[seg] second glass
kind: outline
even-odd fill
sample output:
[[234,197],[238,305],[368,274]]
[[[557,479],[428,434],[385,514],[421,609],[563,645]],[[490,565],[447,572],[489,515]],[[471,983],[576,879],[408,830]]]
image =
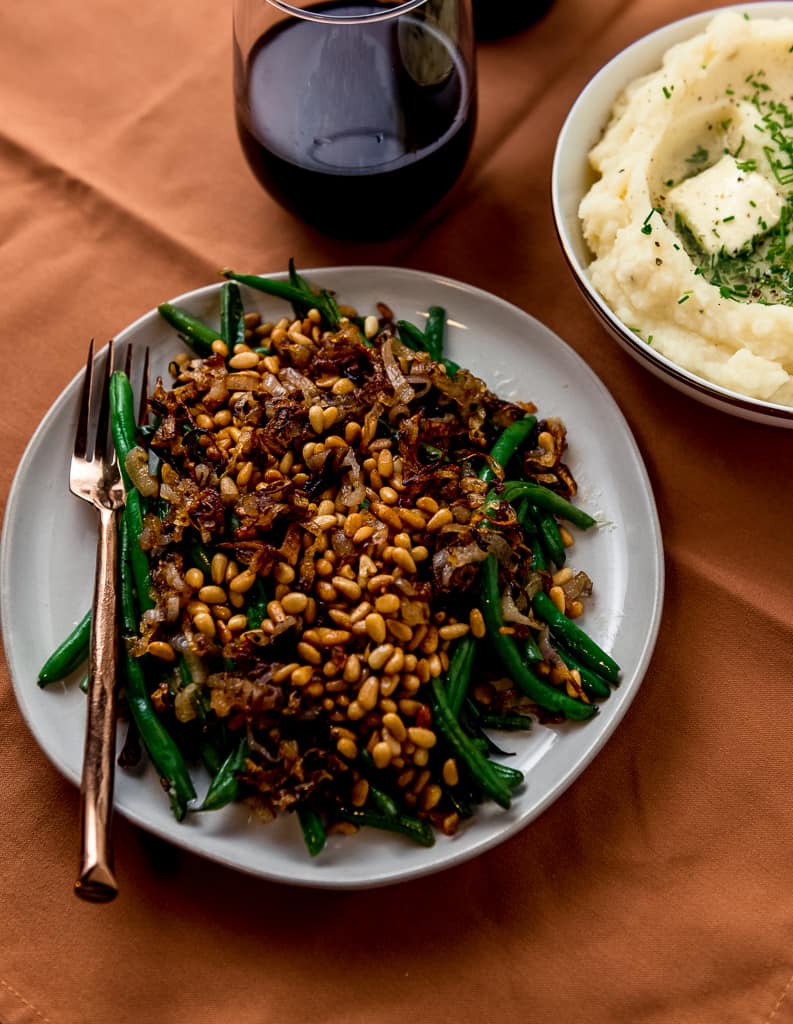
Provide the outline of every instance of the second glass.
[[376,0],[327,0],[321,3],[292,4],[276,0],[234,0],[234,70],[236,127],[249,165],[263,186],[287,209],[324,232],[347,238],[380,238],[397,234],[441,199],[459,177],[469,153],[476,121],[475,58],[471,0],[411,0],[395,4]]

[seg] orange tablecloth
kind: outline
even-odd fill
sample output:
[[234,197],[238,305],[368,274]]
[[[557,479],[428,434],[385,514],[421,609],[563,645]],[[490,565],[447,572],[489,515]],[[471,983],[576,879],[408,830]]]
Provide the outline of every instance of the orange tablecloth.
[[740,421],[699,405],[652,378],[609,340],[581,300],[556,243],[549,205],[549,172],[556,133],[579,88],[619,48],[663,22],[706,8],[695,1],[558,0],[548,18],[520,36],[480,47],[481,112],[476,145],[464,180],[423,223],[398,240],[372,245],[331,241],[296,222],[260,191],[239,154],[230,109],[230,10],[207,0],[178,5],[110,0],[81,5],[44,1],[4,5],[0,11],[0,248],[5,395],[0,405],[0,494],[4,505],[14,471],[36,423],[83,362],[87,337],[106,338],[162,299],[214,279],[219,265],[277,271],[293,254],[300,266],[382,262],[442,273],[493,291],[542,319],[588,360],[621,405],[647,462],[660,511],[668,576],[665,610],[656,653],[636,701],[607,747],[556,803],[522,833],[479,859],[424,880],[368,892],[326,893],[260,882],[164,845],[117,817],[116,858],[123,891],[115,903],[99,908],[74,898],[78,797],[38,750],[17,710],[6,667],[0,669],[0,1020],[4,1024],[356,1021],[565,1022],[652,1024],[776,1024],[793,1019],[793,740],[790,723],[793,542],[784,525],[793,501],[790,433]]

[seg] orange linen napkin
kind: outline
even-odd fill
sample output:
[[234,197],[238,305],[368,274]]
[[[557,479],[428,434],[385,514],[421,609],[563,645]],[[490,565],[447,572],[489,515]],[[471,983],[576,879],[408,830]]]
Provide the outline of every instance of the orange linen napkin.
[[468,172],[445,202],[402,238],[375,245],[347,244],[322,237],[281,211],[256,185],[238,151],[230,110],[230,10],[212,2],[66,5],[43,0],[0,9],[0,266],[5,394],[0,406],[0,492],[4,508],[12,476],[35,425],[82,363],[88,337],[105,338],[168,296],[211,281],[222,264],[263,271],[281,270],[291,254],[301,267],[362,263],[393,264],[440,272],[495,292],[545,321],[587,360],[619,401],[647,461],[663,525],[667,574],[666,606],[656,652],[635,703],[604,750],[563,796],[523,832],[480,858],[430,878],[375,891],[342,893],[300,890],[253,879],[174,849],[117,817],[115,835],[121,894],[110,906],[86,906],[72,895],[77,853],[78,794],[47,762],[19,716],[6,667],[0,669],[0,1016],[1,1024],[280,1024],[284,1021],[383,1024],[411,1021],[525,1024],[776,1024],[793,1020],[793,826],[791,717],[793,624],[790,433],[741,421],[703,407],[648,375],[607,337],[581,300],[556,243],[549,204],[549,175],[555,136],[580,87],[622,46],[664,22],[704,8],[704,2],[558,0],[546,19],[519,36],[480,49],[480,124]]

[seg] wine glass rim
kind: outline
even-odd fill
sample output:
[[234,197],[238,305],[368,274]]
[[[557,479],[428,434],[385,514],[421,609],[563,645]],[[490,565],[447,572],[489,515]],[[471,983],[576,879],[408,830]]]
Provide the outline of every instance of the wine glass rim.
[[404,0],[380,11],[373,11],[363,14],[338,14],[328,13],[316,8],[303,8],[297,7],[285,0],[267,0],[268,3],[286,13],[304,20],[332,24],[355,24],[375,22],[389,20],[407,13],[425,4],[428,0]]

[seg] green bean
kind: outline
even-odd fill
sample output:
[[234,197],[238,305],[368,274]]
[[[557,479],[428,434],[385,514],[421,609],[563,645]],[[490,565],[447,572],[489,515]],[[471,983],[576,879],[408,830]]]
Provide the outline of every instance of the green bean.
[[453,652],[449,666],[448,673],[447,696],[450,707],[454,715],[459,718],[460,711],[467,693],[476,652],[477,643],[476,638],[469,633],[458,641]]
[[236,345],[245,343],[245,333],[244,310],[239,288],[236,283],[227,281],[222,284],[220,298],[220,336],[227,346],[229,355],[233,354]]
[[598,673],[582,664],[579,660],[573,657],[557,643],[556,651],[566,666],[579,672],[583,690],[591,698],[602,700],[608,698],[611,692],[609,684]]
[[111,430],[118,458],[119,466],[126,489],[130,490],[131,482],[126,466],[126,458],[132,450],[138,447],[137,426],[133,391],[128,377],[124,371],[114,371],[111,376],[109,387],[109,404],[111,416]]
[[371,802],[375,811],[380,814],[387,817],[397,817],[399,814],[398,806],[395,800],[387,793],[369,781],[367,798],[367,802]]
[[260,628],[262,620],[268,617],[267,606],[270,599],[267,589],[261,577],[257,577],[253,585],[248,593],[248,598],[246,612],[248,620],[248,625],[250,629],[256,629]]
[[494,444],[489,453],[491,461],[479,473],[479,479],[489,483],[495,475],[493,462],[504,470],[514,454],[524,443],[537,424],[536,416],[530,415],[514,422],[504,429]]
[[90,609],[63,641],[59,644],[46,661],[38,673],[37,683],[42,688],[69,675],[88,659],[91,622],[91,613]]
[[339,320],[338,308],[331,294],[326,289],[317,294],[305,286],[298,287],[290,283],[254,275],[237,273],[232,270],[227,269],[222,271],[223,276],[252,288],[283,299],[292,303],[309,303],[318,309],[330,327],[337,327]]
[[524,664],[519,647],[512,636],[501,633],[504,625],[501,609],[501,597],[498,582],[498,562],[491,553],[480,568],[481,578],[482,610],[491,643],[505,670],[519,690],[542,708],[574,720],[590,719],[597,711],[597,707],[570,697],[563,691],[545,682],[537,676]]
[[535,506],[531,506],[532,513],[536,522],[541,543],[549,559],[560,569],[565,563],[566,559],[566,551],[557,522],[553,514],[540,510]]
[[326,832],[323,824],[319,816],[313,809],[300,805],[296,811],[306,847],[312,857],[317,856],[324,847],[326,840]]
[[[143,513],[140,494],[132,484],[126,469],[126,461],[129,454],[137,445],[135,409],[133,392],[129,380],[124,372],[117,371],[112,374],[109,389],[109,400],[111,429],[120,469],[126,490],[126,500],[121,518],[127,522],[130,536],[139,538],[143,529]],[[131,545],[130,560],[139,602],[142,612],[153,608],[155,603],[151,595],[151,582],[148,557],[137,541]]]
[[413,324],[407,321],[399,320],[396,323],[398,330],[400,341],[407,347],[414,351],[428,351],[426,338],[423,332]]
[[237,799],[239,791],[238,773],[242,770],[248,752],[247,741],[243,738],[222,763],[212,780],[203,801],[198,810],[202,811],[215,810],[228,805]]
[[188,554],[191,564],[199,569],[208,578],[211,573],[211,554],[203,543],[195,537],[191,537],[187,545]]
[[620,668],[616,661],[596,644],[586,633],[559,610],[549,596],[543,591],[539,591],[533,598],[532,605],[535,612],[549,627],[552,633],[566,648],[570,652],[586,666],[596,671],[612,684],[616,684],[619,680]]
[[490,762],[497,775],[499,775],[511,790],[515,789],[525,781],[523,773],[519,770],[498,762]]
[[[125,694],[130,713],[138,729],[141,739],[168,793],[174,815],[179,821],[184,817],[189,801],[195,798],[195,790],[183,758],[175,742],[154,710],[148,692],[140,659],[134,658],[122,644],[124,673],[126,682]],[[136,604],[132,576],[129,570],[129,555],[131,540],[128,522],[122,517],[120,521],[119,542],[121,622],[124,633],[136,636],[138,628],[138,612]]]
[[427,321],[424,333],[428,351],[432,359],[439,362],[443,357],[446,315],[445,309],[439,306],[430,306],[428,311]]
[[579,528],[585,530],[595,525],[597,521],[590,515],[555,492],[537,483],[520,481],[510,481],[504,483],[501,491],[491,491],[486,499],[485,507],[492,502],[503,501],[513,502],[516,498],[528,497],[535,506],[570,522]]
[[489,713],[484,713],[481,719],[482,727],[505,731],[525,731],[530,730],[533,726],[533,721],[530,716],[522,714],[510,714],[500,715]]
[[427,822],[401,813],[395,817],[381,814],[365,808],[361,808],[341,806],[336,810],[336,815],[340,820],[348,821],[360,826],[367,826],[404,835],[424,847],[430,847],[434,845],[435,839],[431,825]]
[[220,338],[219,332],[208,326],[179,307],[167,302],[161,304],[157,307],[160,314],[168,323],[178,331],[181,336],[199,357],[206,358],[213,354],[212,343]]
[[466,766],[473,780],[481,790],[503,808],[509,808],[512,799],[509,788],[494,769],[492,763],[483,755],[474,742],[463,730],[449,704],[444,683],[440,676],[431,680],[434,709],[434,723],[436,730],[440,731],[457,758]]

